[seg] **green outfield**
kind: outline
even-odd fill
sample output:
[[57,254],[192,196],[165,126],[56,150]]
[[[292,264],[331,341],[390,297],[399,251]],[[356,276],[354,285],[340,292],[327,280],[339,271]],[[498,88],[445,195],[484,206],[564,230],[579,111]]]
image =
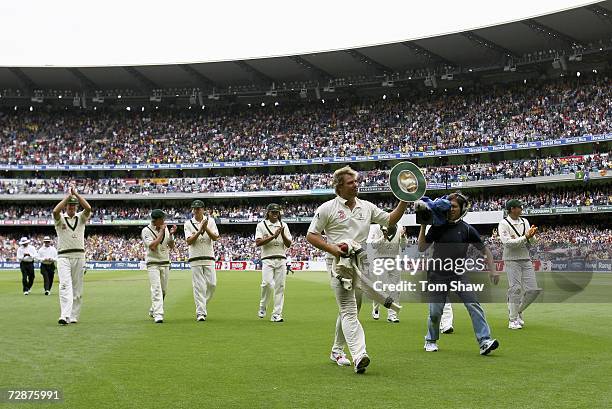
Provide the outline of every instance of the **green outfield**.
[[426,304],[405,304],[400,325],[371,320],[369,305],[361,313],[372,363],[364,376],[354,375],[352,368],[341,368],[328,361],[337,308],[325,273],[298,273],[288,277],[284,315],[287,322],[278,324],[256,318],[260,277],[258,272],[219,272],[217,289],[206,323],[195,322],[190,275],[188,271],[171,271],[164,325],[154,325],[148,316],[149,286],[145,271],[90,272],[86,275],[83,312],[79,324],[61,327],[56,324],[59,313],[57,282],[50,297],[42,295],[42,281],[38,272],[31,296],[21,295],[20,273],[4,271],[0,272],[0,388],[62,388],[65,402],[58,404],[0,404],[0,407],[133,408],[214,408],[218,407],[271,408],[313,407],[414,408],[606,408],[612,406],[610,367],[612,360],[612,304],[567,303],[534,305],[527,313],[525,330],[508,331],[504,304],[484,305],[495,337],[500,340],[501,348],[488,357],[480,356],[465,308],[455,305],[455,334],[442,336],[438,353],[424,353],[423,345],[426,322]]

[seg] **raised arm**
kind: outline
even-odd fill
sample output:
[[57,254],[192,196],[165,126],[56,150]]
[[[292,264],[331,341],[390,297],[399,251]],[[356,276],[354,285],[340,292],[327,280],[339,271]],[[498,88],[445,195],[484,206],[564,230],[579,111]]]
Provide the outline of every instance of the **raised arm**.
[[71,194],[75,196],[79,202],[79,205],[83,208],[85,217],[88,218],[90,217],[92,209],[91,205],[79,194],[74,186],[72,186],[71,189]]
[[56,221],[60,219],[60,216],[61,212],[65,207],[70,196],[70,194],[67,194],[54,208],[52,212],[53,216]]

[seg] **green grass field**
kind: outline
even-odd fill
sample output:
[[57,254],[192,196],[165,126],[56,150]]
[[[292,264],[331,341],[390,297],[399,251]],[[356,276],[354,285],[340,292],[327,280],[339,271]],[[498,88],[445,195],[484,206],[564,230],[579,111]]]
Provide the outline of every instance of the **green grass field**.
[[[352,368],[340,368],[328,360],[337,308],[325,273],[298,273],[288,277],[284,315],[287,322],[276,324],[256,318],[260,277],[258,272],[219,272],[217,292],[209,308],[208,322],[195,322],[190,273],[176,270],[171,273],[164,325],[154,325],[148,316],[149,286],[145,271],[88,272],[85,279],[84,304],[80,324],[58,327],[59,306],[56,281],[52,297],[42,296],[42,281],[38,272],[32,295],[25,297],[21,293],[19,272],[0,272],[0,388],[62,388],[65,402],[57,404],[13,404],[12,407],[129,408],[214,408],[218,407],[271,408],[313,407],[416,408],[611,408],[610,367],[612,360],[612,328],[609,324],[612,304],[536,304],[527,312],[525,330],[508,331],[505,304],[484,305],[495,337],[500,340],[501,348],[488,357],[480,356],[465,308],[455,305],[455,334],[442,336],[438,353],[424,353],[422,344],[426,326],[426,304],[405,304],[400,325],[371,320],[369,305],[361,313],[372,363],[365,375],[354,375]],[[0,408],[12,406],[0,403]]]

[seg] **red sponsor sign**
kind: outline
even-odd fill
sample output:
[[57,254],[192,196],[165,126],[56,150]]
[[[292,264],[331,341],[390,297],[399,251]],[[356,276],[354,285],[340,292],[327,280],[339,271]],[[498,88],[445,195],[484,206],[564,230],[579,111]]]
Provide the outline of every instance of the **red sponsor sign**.
[[246,261],[239,261],[235,262],[230,262],[229,269],[230,270],[246,270],[246,268],[247,264]]

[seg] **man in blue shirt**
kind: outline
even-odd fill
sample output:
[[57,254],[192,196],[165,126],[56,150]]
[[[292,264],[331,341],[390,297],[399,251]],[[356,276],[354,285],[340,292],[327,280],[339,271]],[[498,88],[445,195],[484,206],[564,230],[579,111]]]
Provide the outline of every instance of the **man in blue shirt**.
[[[428,285],[435,285],[435,290],[428,291],[429,305],[428,331],[424,348],[428,352],[434,352],[438,350],[439,326],[443,310],[449,291],[463,285],[464,289],[455,290],[457,294],[461,299],[469,312],[477,341],[480,347],[480,355],[487,355],[499,346],[499,341],[491,338],[490,329],[483,310],[477,299],[475,292],[465,288],[470,284],[464,273],[469,262],[467,258],[468,249],[471,244],[486,257],[486,264],[492,283],[497,284],[499,280],[499,275],[493,266],[493,258],[490,250],[486,248],[475,228],[461,219],[467,214],[468,206],[468,199],[460,193],[456,192],[448,196],[451,206],[448,212],[448,222],[443,225],[433,225],[425,235],[425,224],[421,225],[418,241],[419,251],[424,252],[434,243],[433,254],[427,265]],[[472,264],[478,264],[478,260],[472,260]],[[484,263],[480,265],[485,268]]]

